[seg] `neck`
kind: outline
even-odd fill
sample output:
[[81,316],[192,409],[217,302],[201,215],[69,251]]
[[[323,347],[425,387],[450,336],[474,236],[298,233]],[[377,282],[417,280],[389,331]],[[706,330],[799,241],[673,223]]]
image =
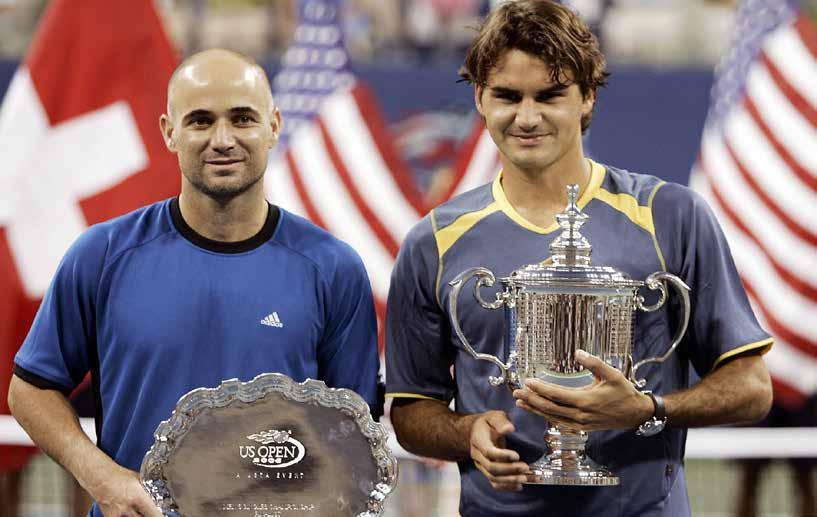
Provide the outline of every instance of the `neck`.
[[537,226],[546,227],[555,222],[555,215],[563,210],[567,202],[566,186],[572,184],[579,185],[581,197],[588,185],[591,175],[591,165],[579,147],[578,152],[569,153],[544,169],[526,170],[516,167],[503,158],[502,188],[509,202],[520,215]]
[[183,184],[181,193],[179,197],[179,206],[185,222],[197,233],[211,240],[223,242],[237,242],[251,238],[261,230],[266,221],[268,213],[268,204],[263,195],[263,189],[254,187],[235,197],[227,200],[217,200],[197,190],[191,186]]

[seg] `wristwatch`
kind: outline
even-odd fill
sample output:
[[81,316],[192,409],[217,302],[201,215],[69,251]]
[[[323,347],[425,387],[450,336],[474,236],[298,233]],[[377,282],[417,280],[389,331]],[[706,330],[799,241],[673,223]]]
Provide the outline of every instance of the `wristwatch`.
[[653,416],[638,427],[636,434],[640,436],[652,436],[661,432],[664,428],[667,422],[664,400],[661,396],[655,394],[648,390],[642,392],[650,397],[654,405],[654,411]]

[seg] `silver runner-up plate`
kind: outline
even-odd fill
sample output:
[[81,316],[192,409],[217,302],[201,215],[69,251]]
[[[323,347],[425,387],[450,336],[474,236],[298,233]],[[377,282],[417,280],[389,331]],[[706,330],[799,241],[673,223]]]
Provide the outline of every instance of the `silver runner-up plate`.
[[322,381],[313,380],[297,383],[282,373],[265,373],[246,383],[231,378],[216,388],[198,388],[181,397],[169,419],[159,425],[154,434],[155,442],[144,458],[140,472],[142,483],[166,517],[376,517],[382,514],[384,500],[394,488],[397,480],[397,462],[387,445],[387,433],[381,425],[374,422],[364,399],[349,389],[328,388]]

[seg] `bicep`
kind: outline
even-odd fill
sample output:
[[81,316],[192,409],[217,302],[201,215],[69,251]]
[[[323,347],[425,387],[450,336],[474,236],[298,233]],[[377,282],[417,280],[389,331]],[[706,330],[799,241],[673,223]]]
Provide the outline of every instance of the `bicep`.
[[753,391],[771,389],[771,378],[765,363],[760,352],[756,350],[751,350],[727,360],[717,366],[714,370],[704,377],[704,380],[716,378],[721,382],[726,383],[731,383],[743,389],[749,388]]
[[49,449],[50,437],[56,434],[67,433],[71,430],[82,432],[76,413],[64,394],[54,389],[44,389],[29,383],[16,375],[12,375],[8,393],[8,400],[10,411],[37,444],[45,450]]

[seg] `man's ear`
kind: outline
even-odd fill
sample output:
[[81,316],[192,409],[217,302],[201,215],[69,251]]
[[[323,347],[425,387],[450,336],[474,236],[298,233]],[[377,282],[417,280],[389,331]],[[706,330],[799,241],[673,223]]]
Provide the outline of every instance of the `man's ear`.
[[170,152],[174,153],[176,152],[175,141],[173,135],[174,128],[167,114],[162,114],[159,121],[160,129],[167,148]]
[[593,110],[596,98],[596,93],[591,91],[586,94],[583,101],[582,108],[582,115],[586,116],[592,112]]
[[273,111],[270,118],[270,122],[272,133],[272,138],[270,146],[270,149],[274,148],[277,144],[279,138],[283,127],[283,121],[280,112],[277,107],[273,107]]
[[485,116],[483,111],[482,100],[482,95],[484,91],[484,86],[476,85],[474,89],[474,99],[476,108],[480,115],[484,118]]

